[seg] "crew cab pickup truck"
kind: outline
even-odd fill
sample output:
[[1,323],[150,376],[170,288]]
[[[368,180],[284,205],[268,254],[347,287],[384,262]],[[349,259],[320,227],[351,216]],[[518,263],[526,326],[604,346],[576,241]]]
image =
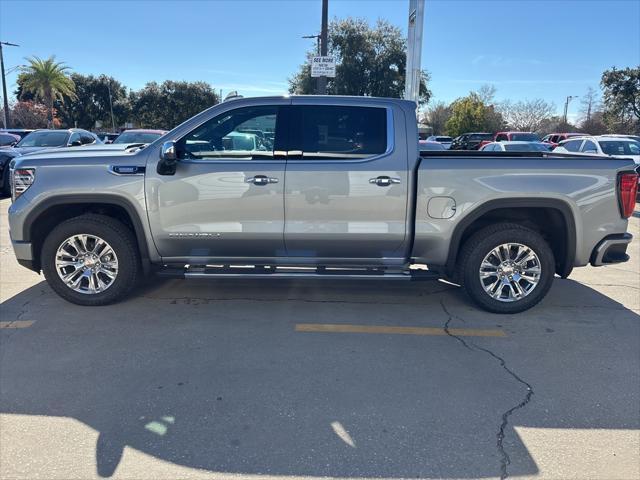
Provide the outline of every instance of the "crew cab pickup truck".
[[547,153],[419,151],[415,104],[397,99],[326,96],[295,96],[291,97],[236,99],[223,102],[193,117],[149,145],[115,145],[53,150],[18,157],[12,164],[12,204],[9,210],[11,240],[19,263],[37,272],[42,271],[53,290],[66,300],[80,305],[102,305],[120,300],[131,291],[143,274],[153,273],[190,278],[224,277],[351,279],[355,281],[446,279],[462,286],[479,307],[498,313],[516,313],[532,307],[546,295],[556,275],[566,278],[574,267],[625,262],[631,235],[625,231],[634,207],[637,178],[632,160]]

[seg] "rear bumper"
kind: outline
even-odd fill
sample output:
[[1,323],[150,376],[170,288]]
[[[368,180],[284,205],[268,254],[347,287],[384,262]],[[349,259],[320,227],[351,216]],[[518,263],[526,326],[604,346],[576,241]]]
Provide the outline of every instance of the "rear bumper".
[[594,266],[600,266],[609,264],[622,263],[627,261],[629,257],[626,253],[627,248],[633,237],[628,233],[621,234],[616,234],[607,236],[595,247],[591,256],[591,264]]

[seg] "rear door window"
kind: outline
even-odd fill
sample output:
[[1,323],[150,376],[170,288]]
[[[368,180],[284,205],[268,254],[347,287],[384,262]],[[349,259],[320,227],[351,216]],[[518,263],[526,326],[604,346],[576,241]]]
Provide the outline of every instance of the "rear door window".
[[387,149],[387,117],[385,108],[376,107],[300,105],[294,107],[292,129],[290,141],[290,151],[300,151],[303,159],[320,160],[364,159],[385,153]]
[[572,140],[562,143],[561,146],[564,147],[567,151],[572,152],[578,152],[583,141],[584,140]]

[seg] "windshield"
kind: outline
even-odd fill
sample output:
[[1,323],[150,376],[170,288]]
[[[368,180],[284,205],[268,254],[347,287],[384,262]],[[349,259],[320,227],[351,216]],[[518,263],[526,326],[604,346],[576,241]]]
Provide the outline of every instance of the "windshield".
[[511,134],[511,140],[516,141],[539,141],[539,137],[535,134],[531,133],[515,133]]
[[608,155],[640,155],[640,143],[633,141],[601,141],[599,142],[603,152]]
[[440,142],[452,142],[452,138],[447,136],[440,136],[435,138],[435,141]]
[[29,134],[20,141],[17,145],[19,147],[57,147],[66,146],[68,134],[66,131],[37,131]]
[[527,151],[531,152],[542,151],[549,151],[549,146],[544,144],[538,143],[523,143],[521,144],[505,144],[505,150],[510,151]]
[[430,142],[423,141],[419,142],[419,150],[422,151],[432,151],[436,150],[441,151],[446,149],[444,146],[439,143],[435,142]]
[[486,134],[482,133],[483,134],[473,134],[469,136],[470,140],[492,140],[493,138],[493,134],[487,133]]
[[113,144],[138,143],[151,143],[162,135],[158,133],[138,132],[124,132],[114,140]]

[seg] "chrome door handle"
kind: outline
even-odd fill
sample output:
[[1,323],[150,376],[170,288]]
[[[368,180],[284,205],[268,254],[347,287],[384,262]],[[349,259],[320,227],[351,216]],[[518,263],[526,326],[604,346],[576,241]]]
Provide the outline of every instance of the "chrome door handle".
[[393,184],[400,184],[401,182],[400,178],[395,177],[383,176],[377,176],[379,177],[371,178],[369,181],[370,184],[375,184],[379,186],[389,186]]
[[269,184],[274,183],[278,183],[279,179],[277,178],[272,177],[268,177],[264,175],[255,175],[254,177],[246,178],[245,181],[247,183],[252,183],[255,185],[260,185],[260,186]]

